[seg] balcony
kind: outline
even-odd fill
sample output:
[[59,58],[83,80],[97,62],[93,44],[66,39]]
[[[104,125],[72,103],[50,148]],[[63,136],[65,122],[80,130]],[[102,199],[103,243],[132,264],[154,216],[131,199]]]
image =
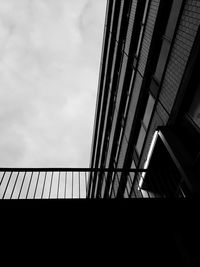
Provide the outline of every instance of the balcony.
[[65,199],[82,198],[86,198],[86,191],[88,180],[89,169],[59,168],[0,168],[0,199]]
[[[159,179],[157,178],[158,174],[157,170],[145,169],[132,169],[128,170],[118,169],[102,169],[80,168],[0,168],[0,199],[52,199],[56,200],[63,199],[75,199],[98,198],[104,198],[104,192],[107,186],[109,186],[108,190],[109,194],[106,198],[115,198],[119,197],[118,192],[122,192],[121,196],[125,198],[145,198],[166,197],[170,196],[175,197],[187,197],[181,183],[177,182],[176,187],[176,194],[172,195],[166,195],[165,192],[170,192],[172,185],[174,186],[174,180],[170,185],[169,181],[162,183],[162,190],[158,194],[157,190],[161,184]],[[97,183],[99,188],[98,193],[91,195],[88,194],[89,188],[89,178],[93,182],[92,186],[97,188]],[[144,180],[148,180],[148,185],[143,187],[140,180]],[[158,182],[157,184],[154,178],[149,179],[149,177],[156,177]],[[161,174],[158,176],[167,176]],[[108,184],[108,177],[110,181]]]

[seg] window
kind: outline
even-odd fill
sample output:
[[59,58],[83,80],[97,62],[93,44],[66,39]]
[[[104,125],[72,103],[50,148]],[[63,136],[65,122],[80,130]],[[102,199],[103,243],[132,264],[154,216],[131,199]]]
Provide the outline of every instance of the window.
[[132,184],[132,180],[131,182],[130,177],[128,174],[126,188],[129,195],[131,190]]
[[104,196],[106,184],[106,176],[104,173],[102,176],[103,182],[102,180],[101,194],[102,199]]
[[155,100],[151,95],[150,93],[146,108],[144,116],[143,122],[146,128],[148,127],[151,116],[153,109],[155,101]]
[[137,144],[136,145],[136,149],[139,155],[140,155],[142,148],[144,140],[146,135],[146,131],[142,125],[140,131],[138,138]]
[[145,21],[146,21],[148,8],[149,4],[149,0],[146,1],[145,9],[143,15],[143,17],[141,25],[141,29],[139,38],[138,45],[136,53],[136,58],[139,54],[139,52],[142,39],[144,29],[144,25]]
[[122,139],[123,133],[123,127],[120,128],[120,133],[119,138],[117,144],[117,148],[115,156],[115,161],[117,162],[118,161],[118,157],[120,152],[121,143],[123,138]]
[[125,188],[124,194],[124,198],[129,198],[129,195],[127,189]]
[[149,124],[152,114],[155,102],[155,100],[150,93],[149,96],[146,107],[143,119],[142,121],[140,130],[136,146],[136,149],[138,153],[138,155],[140,155],[145,138],[147,129],[149,125]]

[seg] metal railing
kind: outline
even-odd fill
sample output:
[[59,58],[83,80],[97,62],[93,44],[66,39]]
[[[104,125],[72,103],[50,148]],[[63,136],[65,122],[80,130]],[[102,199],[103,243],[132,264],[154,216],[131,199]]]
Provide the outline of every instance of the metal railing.
[[0,168],[0,199],[47,199],[86,198],[86,189],[88,181],[88,169],[61,168]]
[[[103,169],[81,168],[0,168],[0,199],[57,199],[104,198],[106,186],[109,186],[107,198],[114,198],[119,197],[119,191],[120,193],[120,197],[127,198],[178,197],[186,197],[188,193],[188,189],[183,180],[178,176],[172,173],[170,178],[167,173],[158,173],[157,170],[152,171],[145,169],[132,169],[128,170],[118,169]],[[92,195],[87,194],[89,190],[89,185],[94,187],[94,194]],[[108,183],[108,178],[111,181]]]
[[187,184],[182,176],[178,170],[171,170],[168,165],[166,170],[162,171],[159,166],[155,169],[131,169],[127,170],[121,169],[113,169],[115,170],[108,169],[96,171],[91,172],[90,176],[92,181],[92,185],[90,187],[89,197],[94,198],[185,198],[191,194],[191,188]]

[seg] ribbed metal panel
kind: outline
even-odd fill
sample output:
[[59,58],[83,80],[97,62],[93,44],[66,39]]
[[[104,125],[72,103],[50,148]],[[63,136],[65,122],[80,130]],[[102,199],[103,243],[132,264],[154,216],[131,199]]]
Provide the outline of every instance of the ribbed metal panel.
[[130,13],[129,20],[128,28],[126,37],[125,50],[126,54],[130,53],[129,52],[131,40],[132,38],[133,28],[135,17],[136,10],[137,6],[137,0],[133,0],[132,2],[131,9]]
[[160,99],[166,110],[170,113],[177,93],[184,73],[193,44],[198,28],[200,24],[200,9],[198,9],[197,1],[187,1],[186,0],[187,4],[184,8],[183,12],[177,32],[175,38],[174,43],[169,61],[166,72],[163,82],[163,86],[161,90]]
[[138,68],[141,74],[144,75],[144,73],[146,66],[148,55],[153,33],[154,28],[158,10],[160,0],[152,0],[149,11],[145,29],[144,34],[141,51],[140,55]]

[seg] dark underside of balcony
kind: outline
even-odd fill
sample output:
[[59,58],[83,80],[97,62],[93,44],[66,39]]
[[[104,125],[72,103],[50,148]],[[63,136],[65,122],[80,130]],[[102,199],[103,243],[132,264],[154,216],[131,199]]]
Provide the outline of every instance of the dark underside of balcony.
[[[53,236],[60,237],[77,252],[83,249],[87,250],[86,261],[90,256],[101,262],[106,262],[110,263],[116,260],[122,262],[123,266],[127,266],[128,262],[137,263],[137,266],[143,266],[147,264],[151,266],[193,266],[198,254],[196,244],[199,232],[198,225],[198,205],[196,200],[180,199],[175,200],[165,199],[113,199],[109,200],[103,199],[33,199],[6,200],[0,201],[1,221],[9,225],[9,233],[13,232],[21,237],[22,233],[27,233],[29,237],[35,232],[40,231],[43,238]],[[1,230],[5,229],[1,223]],[[84,248],[85,244],[88,249]]]

